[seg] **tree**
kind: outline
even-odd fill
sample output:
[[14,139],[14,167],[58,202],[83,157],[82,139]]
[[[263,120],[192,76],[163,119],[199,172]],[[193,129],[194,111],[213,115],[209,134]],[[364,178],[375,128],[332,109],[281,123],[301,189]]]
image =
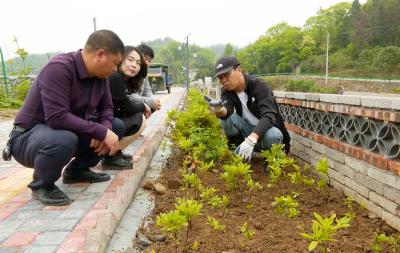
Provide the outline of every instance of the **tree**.
[[224,51],[223,56],[234,56],[236,55],[236,51],[233,46],[229,43],[227,44],[226,45]]
[[379,70],[386,75],[386,76],[390,81],[394,74],[399,73],[400,63],[400,47],[389,46],[382,49],[377,56],[374,62],[375,67]]

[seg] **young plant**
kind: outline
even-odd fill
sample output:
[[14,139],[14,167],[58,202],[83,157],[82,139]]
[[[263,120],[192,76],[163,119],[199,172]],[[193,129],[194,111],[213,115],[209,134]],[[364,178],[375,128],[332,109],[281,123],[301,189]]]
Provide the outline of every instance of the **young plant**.
[[308,251],[312,251],[318,248],[321,253],[326,253],[330,251],[330,245],[332,241],[334,241],[333,237],[337,231],[337,230],[345,228],[350,226],[351,221],[349,217],[345,216],[343,218],[339,219],[336,218],[336,214],[333,214],[329,217],[323,217],[317,213],[313,212],[314,216],[317,220],[313,220],[312,228],[312,232],[308,234],[309,233],[298,233],[304,238],[311,241],[308,247]]
[[240,230],[242,235],[244,239],[242,240],[240,240],[240,247],[245,248],[246,246],[245,240],[246,241],[251,240],[254,238],[255,232],[248,229],[248,223],[246,222],[241,226]]
[[210,216],[207,216],[208,221],[207,225],[208,223],[214,230],[219,231],[224,231],[225,229],[225,225],[221,225],[219,221]]
[[208,163],[204,162],[200,162],[200,167],[199,165],[198,171],[203,173],[208,171],[216,165],[214,163],[212,159],[211,162]]
[[194,251],[198,251],[196,250],[200,249],[201,244],[200,243],[199,241],[195,241],[195,243],[194,241],[191,247],[191,249]]
[[248,209],[251,209],[253,206],[252,198],[255,192],[262,189],[262,187],[260,183],[255,181],[251,178],[249,177],[246,182],[246,186],[247,186],[249,193],[249,198],[250,200],[247,206]]
[[273,198],[276,200],[271,204],[275,207],[277,213],[280,215],[290,218],[292,218],[298,215],[299,213],[298,209],[297,209],[299,204],[298,203],[292,196],[288,195],[286,196],[282,196]]
[[352,197],[350,196],[349,196],[344,200],[344,204],[350,209],[350,211],[345,213],[345,215],[351,219],[352,222],[356,217],[356,214],[354,208],[354,201]]
[[277,183],[282,173],[282,169],[289,165],[290,165],[294,164],[294,160],[288,158],[283,150],[284,145],[282,144],[273,144],[270,150],[263,150],[261,153],[262,156],[266,158],[266,162],[268,163],[269,173],[270,182],[271,186]]
[[189,174],[183,174],[182,184],[183,188],[187,190],[187,189],[192,188],[194,192],[194,195],[195,199],[198,199],[199,195],[199,193],[201,190],[203,186],[202,187],[202,183],[199,177],[195,173],[191,173]]
[[398,249],[399,238],[397,238],[393,236],[387,236],[383,233],[381,234],[375,234],[375,242],[372,248],[373,252],[379,253],[383,251],[384,248],[388,248],[389,252],[394,253],[399,252]]
[[213,187],[207,188],[209,187],[204,187],[201,192],[200,195],[201,198],[206,202],[207,202],[211,199],[216,195],[217,190]]
[[320,160],[316,163],[316,169],[319,174],[319,179],[317,183],[318,190],[319,189],[324,189],[327,187],[329,178],[328,175],[328,160],[325,158]]
[[289,177],[292,184],[298,184],[302,182],[303,177],[301,173],[300,168],[297,164],[293,164],[292,166],[294,170],[293,172],[287,174],[288,178]]
[[250,177],[250,172],[251,174],[252,170],[250,170],[250,165],[242,162],[242,159],[238,156],[237,155],[234,159],[233,164],[224,165],[223,168],[225,172],[220,175],[221,179],[225,181],[229,189],[232,190],[239,189],[241,200],[243,196],[243,192],[247,181]]
[[176,252],[178,251],[178,247],[180,242],[177,236],[178,232],[182,230],[184,226],[188,226],[188,223],[184,215],[182,215],[179,211],[175,210],[168,213],[162,213],[157,217],[156,221],[156,225],[161,227],[163,231],[169,233],[174,242],[175,242]]
[[185,218],[188,223],[188,225],[185,242],[187,243],[189,235],[189,233],[192,228],[192,220],[201,214],[202,204],[195,200],[191,199],[187,199],[177,198],[176,201],[175,207],[179,214],[185,217]]

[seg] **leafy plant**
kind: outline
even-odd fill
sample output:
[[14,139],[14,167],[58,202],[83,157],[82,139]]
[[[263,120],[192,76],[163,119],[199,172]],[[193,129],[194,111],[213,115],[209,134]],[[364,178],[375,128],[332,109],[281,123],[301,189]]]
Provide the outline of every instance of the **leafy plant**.
[[317,187],[320,189],[324,189],[327,187],[329,178],[328,175],[328,160],[326,158],[319,160],[316,164],[316,170],[318,171],[319,175],[319,179],[317,183]]
[[356,218],[356,214],[354,208],[354,201],[352,197],[350,196],[349,196],[344,200],[344,204],[350,209],[350,211],[345,213],[345,215],[351,219],[351,221],[355,219]]
[[220,176],[222,180],[224,180],[230,190],[234,190],[237,189],[239,190],[241,199],[242,199],[243,192],[246,185],[246,183],[250,177],[250,172],[251,174],[252,170],[250,170],[250,165],[242,162],[242,159],[238,156],[237,155],[234,159],[233,164],[228,164],[223,166],[224,172]]
[[200,249],[201,244],[200,243],[199,241],[195,241],[195,243],[194,241],[191,247],[191,249],[194,251],[198,251],[196,250]]
[[309,233],[298,233],[304,238],[311,241],[308,246],[308,250],[312,251],[319,248],[319,252],[324,253],[329,252],[329,248],[332,241],[334,241],[333,237],[337,231],[337,230],[345,228],[350,226],[351,221],[349,217],[345,216],[340,219],[336,219],[336,214],[333,214],[329,217],[323,217],[314,211],[314,216],[317,220],[313,220],[312,228],[312,232],[308,234]]
[[195,200],[191,199],[187,199],[177,198],[176,201],[175,207],[176,209],[179,213],[180,214],[185,217],[185,218],[188,223],[188,227],[187,229],[185,243],[187,243],[189,235],[189,233],[192,228],[192,220],[201,214],[202,204]]
[[387,247],[389,251],[390,252],[394,253],[399,252],[398,249],[399,238],[397,237],[392,236],[388,236],[383,233],[379,234],[376,233],[375,236],[375,241],[373,246],[372,249],[374,252],[378,253],[382,252],[385,247]]
[[253,239],[255,234],[255,232],[248,229],[248,223],[246,222],[241,226],[240,230],[243,237],[249,240]]
[[221,225],[219,221],[210,216],[207,216],[208,221],[207,225],[208,224],[215,230],[220,231],[224,231],[225,229],[225,225]]
[[288,195],[286,196],[274,197],[275,201],[272,204],[275,208],[278,214],[289,218],[293,218],[299,214],[298,208],[297,210],[299,204],[298,203],[292,196]]
[[197,200],[200,192],[202,188],[202,183],[199,177],[195,173],[192,173],[188,174],[183,174],[182,183],[183,188],[186,189],[192,188],[194,191],[194,195]]
[[282,173],[282,169],[286,167],[287,166],[294,164],[294,160],[288,158],[283,150],[284,145],[282,144],[273,144],[271,148],[268,150],[263,150],[261,153],[262,156],[266,158],[266,162],[268,163],[270,183],[275,185],[278,181]]
[[184,227],[188,225],[187,219],[177,210],[173,210],[175,211],[171,211],[168,213],[162,213],[157,217],[156,221],[156,225],[162,227],[162,230],[170,234],[170,237],[174,240],[176,249],[177,252],[179,244],[180,243],[177,234]]

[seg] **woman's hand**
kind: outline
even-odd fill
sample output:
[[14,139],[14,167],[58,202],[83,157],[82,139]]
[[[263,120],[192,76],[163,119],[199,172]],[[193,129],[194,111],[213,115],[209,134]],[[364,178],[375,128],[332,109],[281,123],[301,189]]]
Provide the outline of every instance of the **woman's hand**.
[[151,110],[151,109],[147,104],[143,104],[145,105],[144,115],[146,119],[150,117],[152,113]]

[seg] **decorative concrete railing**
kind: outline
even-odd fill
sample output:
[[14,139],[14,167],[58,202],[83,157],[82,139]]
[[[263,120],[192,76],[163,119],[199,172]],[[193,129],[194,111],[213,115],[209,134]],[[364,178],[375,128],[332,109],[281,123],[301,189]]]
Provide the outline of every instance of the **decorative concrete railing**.
[[376,97],[348,95],[314,94],[274,91],[275,95],[279,104],[281,113],[285,119],[287,127],[292,137],[292,154],[313,165],[321,158],[326,157],[330,168],[329,173],[332,186],[351,196],[360,203],[364,203],[371,212],[380,217],[396,229],[400,230],[400,97]]

